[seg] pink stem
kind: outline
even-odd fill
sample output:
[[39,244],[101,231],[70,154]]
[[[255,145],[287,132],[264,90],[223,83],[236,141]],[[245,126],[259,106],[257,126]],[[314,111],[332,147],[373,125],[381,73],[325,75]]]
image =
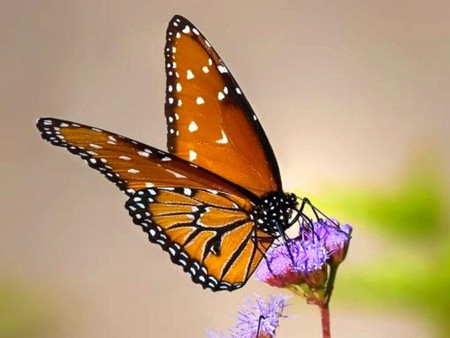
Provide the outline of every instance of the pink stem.
[[323,338],[331,338],[330,325],[330,316],[328,302],[319,305],[321,313],[322,330]]

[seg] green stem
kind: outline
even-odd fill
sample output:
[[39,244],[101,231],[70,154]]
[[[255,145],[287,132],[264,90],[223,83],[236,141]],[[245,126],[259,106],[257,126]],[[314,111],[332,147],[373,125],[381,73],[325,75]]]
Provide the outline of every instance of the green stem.
[[325,304],[328,306],[334,286],[334,284],[337,272],[338,265],[332,264],[330,266],[330,271],[329,275],[326,289],[325,294],[324,304]]

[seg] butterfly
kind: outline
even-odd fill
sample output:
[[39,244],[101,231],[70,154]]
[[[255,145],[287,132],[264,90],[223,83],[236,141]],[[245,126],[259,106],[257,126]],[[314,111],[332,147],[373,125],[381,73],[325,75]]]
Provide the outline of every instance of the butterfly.
[[172,18],[167,29],[165,50],[166,90],[165,115],[167,122],[167,152],[111,132],[78,123],[52,118],[39,118],[37,125],[43,139],[80,157],[92,168],[101,173],[127,195],[126,207],[135,224],[141,226],[151,242],[159,244],[170,256],[172,261],[190,274],[193,281],[214,291],[238,289],[246,283],[273,242],[283,236],[286,229],[293,224],[290,220],[298,205],[296,195],[283,192],[279,169],[274,153],[262,127],[238,84],[225,64],[202,33],[189,20],[177,15]]

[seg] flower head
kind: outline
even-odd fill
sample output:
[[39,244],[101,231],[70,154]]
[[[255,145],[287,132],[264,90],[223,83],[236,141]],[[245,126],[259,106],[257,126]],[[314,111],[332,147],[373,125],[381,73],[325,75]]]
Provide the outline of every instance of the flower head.
[[[247,306],[242,308],[238,313],[237,319],[237,323],[234,327],[230,329],[231,333],[229,337],[234,338],[276,338],[276,330],[279,325],[279,320],[286,305],[287,296],[272,296],[268,301],[264,301],[259,295],[255,295],[256,300],[252,301],[246,298]],[[223,334],[207,331],[207,337],[212,338],[223,338],[228,337]]]
[[352,228],[349,224],[339,226],[337,221],[327,219],[314,222],[311,228],[301,228],[300,232],[300,236],[304,238],[306,242],[316,241],[321,243],[325,247],[330,258],[330,262],[335,262],[339,263],[343,261],[347,252]]
[[266,253],[266,261],[262,263],[256,272],[256,278],[273,286],[281,287],[285,287],[291,284],[299,284],[304,278],[306,273],[313,272],[321,269],[329,257],[329,254],[322,241],[305,240],[302,235],[298,237],[290,240],[285,243],[278,244]]
[[309,302],[316,303],[329,298],[334,280],[329,281],[329,267],[334,271],[330,274],[334,277],[336,268],[344,259],[347,252],[352,229],[350,225],[339,226],[337,221],[326,219],[310,223],[308,226],[301,226],[299,236],[274,246],[266,254],[266,258],[257,269],[255,275],[257,279],[265,282],[272,286],[288,288],[296,293],[304,294]]

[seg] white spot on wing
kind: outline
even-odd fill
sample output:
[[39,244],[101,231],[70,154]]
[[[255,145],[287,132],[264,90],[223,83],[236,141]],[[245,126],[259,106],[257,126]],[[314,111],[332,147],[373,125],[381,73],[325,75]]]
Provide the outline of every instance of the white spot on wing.
[[122,156],[124,155],[120,156],[119,155],[119,159],[127,161],[131,160],[131,158],[127,156]]
[[182,88],[181,84],[179,82],[178,84],[177,82],[176,87],[177,92],[181,92]]
[[209,68],[207,66],[203,66],[202,69],[203,72],[205,73],[209,73]]
[[198,130],[198,125],[194,122],[196,121],[191,121],[191,123],[189,125],[188,129],[190,132],[194,132],[194,131]]
[[193,160],[197,159],[197,153],[195,151],[191,150],[189,150],[189,161],[195,161]]
[[218,65],[217,67],[220,73],[227,73],[228,71],[226,67],[222,65]]
[[190,28],[187,24],[182,31],[182,32],[186,34],[190,33]]
[[190,80],[194,78],[195,77],[193,73],[190,69],[187,70],[187,74],[186,76],[188,80]]
[[139,170],[132,168],[127,170],[129,171],[128,172],[132,174],[136,174],[140,172]]
[[177,178],[185,178],[187,177],[183,175],[169,169],[165,169],[172,174]]
[[222,138],[216,141],[216,143],[221,144],[226,144],[228,143],[228,139],[224,131],[222,129],[221,134],[222,132]]
[[199,105],[201,105],[205,103],[205,102],[203,98],[199,96],[198,98],[197,96],[196,103]]
[[225,95],[223,93],[219,91],[218,96],[219,101],[223,100],[225,97]]

